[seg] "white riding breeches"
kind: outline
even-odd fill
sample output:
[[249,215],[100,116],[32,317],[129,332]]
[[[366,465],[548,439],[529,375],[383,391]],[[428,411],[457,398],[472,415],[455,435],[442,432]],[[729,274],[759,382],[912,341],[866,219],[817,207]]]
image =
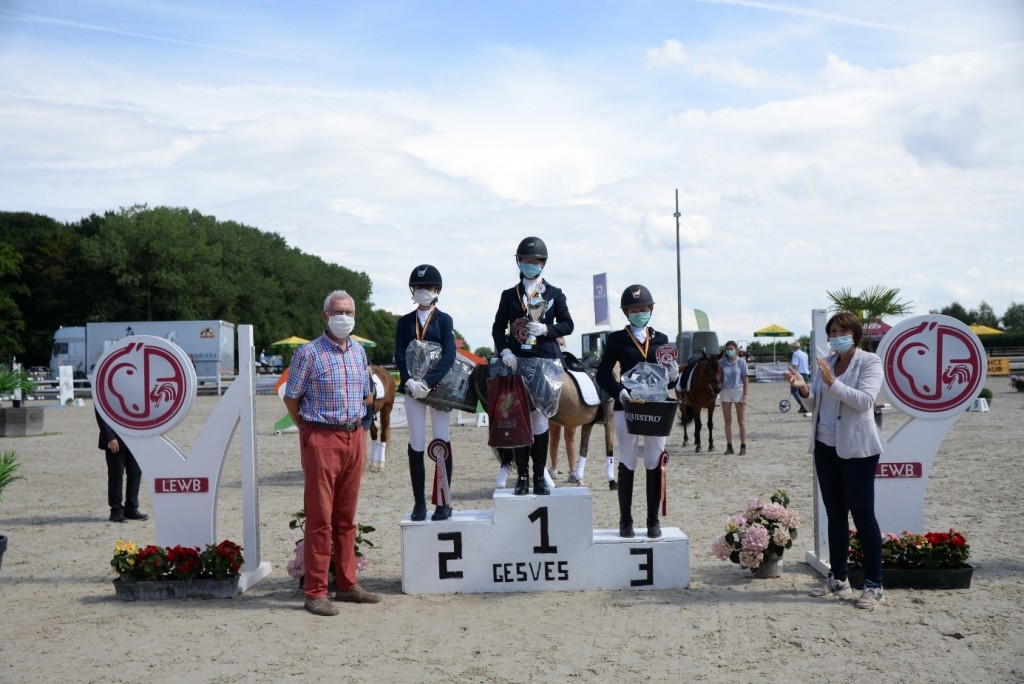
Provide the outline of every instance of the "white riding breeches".
[[665,448],[667,437],[645,436],[630,434],[626,426],[625,413],[618,409],[614,414],[614,426],[616,447],[618,452],[619,462],[629,470],[635,471],[639,447],[639,441],[642,437],[644,441],[644,465],[646,470],[651,470],[660,466],[660,457]]
[[409,444],[414,451],[424,451],[426,444],[426,415],[429,409],[432,434],[432,438],[449,442],[449,430],[450,412],[429,407],[408,395],[404,395],[404,401],[409,437]]

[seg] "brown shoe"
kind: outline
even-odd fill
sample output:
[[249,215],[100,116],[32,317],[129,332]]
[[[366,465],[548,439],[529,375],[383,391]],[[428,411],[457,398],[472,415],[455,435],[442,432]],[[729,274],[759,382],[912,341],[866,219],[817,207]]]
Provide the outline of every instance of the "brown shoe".
[[368,592],[358,584],[346,591],[337,591],[335,595],[335,601],[344,602],[372,604],[379,603],[382,597],[379,594]]
[[339,613],[339,609],[325,596],[317,599],[305,599],[305,609],[312,614],[320,616],[334,616]]

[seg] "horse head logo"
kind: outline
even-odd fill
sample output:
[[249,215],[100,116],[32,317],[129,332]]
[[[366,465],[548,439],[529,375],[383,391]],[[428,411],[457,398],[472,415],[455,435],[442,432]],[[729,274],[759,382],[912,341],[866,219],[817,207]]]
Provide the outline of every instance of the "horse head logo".
[[113,349],[102,361],[96,372],[96,384],[101,393],[97,399],[103,403],[104,412],[122,427],[143,430],[158,428],[174,418],[185,401],[187,393],[185,370],[178,358],[168,350],[142,341],[131,341],[121,347]]
[[893,397],[918,410],[930,413],[944,412],[975,396],[981,381],[983,359],[970,333],[952,325],[947,325],[935,320],[926,320],[901,331],[886,349],[884,362],[886,379]]

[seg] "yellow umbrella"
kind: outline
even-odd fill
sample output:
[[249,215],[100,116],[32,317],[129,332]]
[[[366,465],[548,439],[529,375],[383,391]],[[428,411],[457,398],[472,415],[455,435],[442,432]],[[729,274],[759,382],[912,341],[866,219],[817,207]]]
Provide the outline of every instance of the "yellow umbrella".
[[270,346],[300,346],[309,342],[309,340],[294,335],[287,338],[275,342]]
[[976,335],[980,336],[987,335],[1004,334],[1004,331],[980,324],[970,324],[969,327]]
[[[789,337],[794,335],[794,333],[782,327],[775,324],[773,324],[754,332],[754,337]],[[776,361],[776,356],[775,345],[773,341],[773,365]]]
[[350,338],[356,341],[360,344],[365,348],[373,348],[377,346],[376,343],[366,338],[361,337],[357,335],[351,334]]
[[773,324],[755,332],[754,337],[786,337],[793,336],[794,333],[782,327],[775,324]]

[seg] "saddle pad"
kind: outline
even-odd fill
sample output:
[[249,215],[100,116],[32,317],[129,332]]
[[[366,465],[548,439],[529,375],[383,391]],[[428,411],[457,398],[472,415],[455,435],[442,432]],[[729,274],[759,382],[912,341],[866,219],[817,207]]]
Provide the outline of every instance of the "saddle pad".
[[585,405],[590,406],[596,406],[600,404],[600,399],[595,384],[585,372],[570,370],[565,371],[573,378],[580,392],[580,395]]
[[374,398],[383,398],[385,395],[385,389],[383,384],[380,378],[376,375],[371,373],[371,377],[373,381],[374,387]]

